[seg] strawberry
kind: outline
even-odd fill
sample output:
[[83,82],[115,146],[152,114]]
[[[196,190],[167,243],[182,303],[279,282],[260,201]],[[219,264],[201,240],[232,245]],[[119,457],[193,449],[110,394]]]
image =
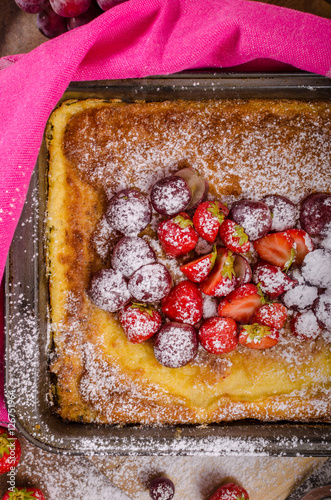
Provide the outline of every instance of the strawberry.
[[158,331],[161,325],[162,321],[160,313],[150,306],[142,303],[131,302],[121,310],[119,314],[119,320],[128,340],[132,343],[140,343],[148,339]]
[[14,432],[3,427],[0,427],[0,474],[6,473],[14,468],[18,465],[21,455],[21,446],[19,441]]
[[232,351],[237,347],[238,343],[237,324],[233,319],[229,318],[212,317],[204,321],[200,328],[198,333],[200,342],[206,351],[215,354],[220,354]]
[[266,304],[259,308],[259,309],[255,314],[253,318],[253,323],[258,323],[262,325],[269,326],[278,329],[282,328],[287,318],[288,313],[287,308],[283,305],[279,303],[269,303],[271,304]]
[[185,275],[188,279],[194,282],[199,283],[203,281],[207,278],[215,263],[217,256],[217,251],[215,245],[213,251],[213,252],[198,258],[188,263],[181,266],[180,269]]
[[244,325],[242,329],[239,334],[239,343],[247,347],[254,349],[261,349],[270,348],[274,346],[278,343],[279,337],[279,333],[277,329],[267,326],[255,323],[251,325]]
[[284,232],[289,235],[293,240],[295,244],[295,249],[296,253],[295,258],[295,264],[301,265],[306,255],[310,252],[314,250],[314,245],[312,240],[308,233],[301,229],[290,229]]
[[229,212],[229,209],[224,205],[218,201],[207,201],[200,204],[197,208],[194,214],[193,219],[194,226],[199,235],[210,243],[214,242],[217,236],[219,228],[222,223]]
[[239,253],[243,253],[249,251],[250,247],[250,243],[247,235],[244,231],[243,227],[237,224],[233,221],[229,219],[225,219],[221,225],[219,231],[220,236],[226,247],[234,252]]
[[32,487],[28,487],[24,488],[20,487],[19,488],[15,487],[12,491],[8,490],[2,498],[2,500],[46,500],[44,495],[42,491],[39,489]]
[[263,262],[259,262],[255,268],[253,274],[253,280],[256,285],[257,283],[262,292],[267,294],[270,298],[274,299],[276,298],[286,291],[291,289],[298,284],[297,280],[291,278],[283,272],[279,267]]
[[233,483],[228,483],[219,487],[208,500],[249,500],[249,496],[247,491],[242,487]]
[[162,246],[166,254],[171,257],[177,257],[185,254],[193,250],[199,240],[199,236],[193,227],[193,223],[187,213],[182,212],[175,216],[161,222],[158,227],[158,236]]
[[234,257],[231,251],[224,248],[218,248],[218,255],[213,268],[207,279],[200,284],[200,289],[205,295],[220,296],[225,296],[235,289],[237,283],[237,279],[234,270]]
[[195,284],[187,280],[186,280],[179,283],[171,289],[168,295],[163,299],[161,308],[163,313],[170,319],[176,321],[194,325],[201,320],[203,311],[203,302],[201,293]]
[[295,244],[290,235],[285,232],[279,232],[275,233],[270,233],[254,242],[254,247],[260,258],[271,264],[279,267],[287,271],[294,261],[296,252],[295,251]]
[[262,299],[257,287],[252,284],[244,284],[232,292],[226,297],[220,301],[218,308],[218,314],[222,317],[229,317],[241,323],[246,323],[250,322],[255,313],[262,305]]

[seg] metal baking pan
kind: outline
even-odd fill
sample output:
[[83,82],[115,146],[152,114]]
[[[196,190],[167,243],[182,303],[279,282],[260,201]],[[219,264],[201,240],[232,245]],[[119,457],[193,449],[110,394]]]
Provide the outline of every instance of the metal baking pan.
[[[44,217],[46,202],[47,176],[47,162],[45,145],[43,144],[31,182],[28,197],[10,249],[6,272],[6,392],[8,411],[18,430],[34,444],[46,450],[71,454],[156,455],[234,455],[249,454],[295,456],[299,455],[314,456],[331,455],[331,424],[320,423],[263,423],[256,421],[240,421],[203,426],[190,425],[157,427],[135,426],[101,426],[64,422],[53,413],[47,398],[50,382],[50,375],[47,369],[49,344],[47,320],[47,277],[45,273],[44,234]],[[117,98],[129,103],[137,100],[160,101],[167,99],[244,98],[285,98],[308,99],[331,98],[331,80],[315,75],[301,73],[293,74],[223,74],[198,72],[160,77],[114,81],[80,82],[72,83],[60,101],[71,98],[82,99],[89,97]]]

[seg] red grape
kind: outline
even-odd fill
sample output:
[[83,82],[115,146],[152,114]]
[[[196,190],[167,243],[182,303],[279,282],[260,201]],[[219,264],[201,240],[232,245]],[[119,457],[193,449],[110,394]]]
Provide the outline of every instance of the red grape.
[[151,481],[149,492],[150,497],[154,500],[170,500],[174,497],[175,489],[173,482],[169,479],[165,477],[157,477]]
[[240,200],[233,205],[229,217],[244,228],[245,233],[247,234],[250,240],[254,241],[266,235],[270,231],[272,223],[271,213],[267,204],[260,201],[244,200]]
[[105,11],[122,3],[127,0],[97,0],[97,2],[100,7],[103,11]]
[[66,18],[75,17],[80,15],[87,11],[90,5],[92,0],[50,0],[51,6],[56,13],[61,16]]
[[177,214],[185,209],[191,201],[191,191],[186,180],[178,176],[172,175],[156,182],[153,187],[151,194],[151,201],[154,208],[157,212],[163,215],[172,216]]
[[280,195],[273,195],[269,195],[260,200],[267,204],[272,214],[272,222],[271,231],[284,231],[293,227],[295,227],[297,219],[297,208],[295,204],[287,198]]
[[126,278],[131,277],[133,273],[141,267],[145,265],[154,263],[156,260],[155,252],[144,239],[137,237],[123,237],[116,245],[113,251],[111,262],[114,269],[121,272]]
[[300,219],[302,228],[312,237],[325,236],[328,226],[331,222],[331,195],[324,193],[315,193],[310,195],[301,202]]
[[78,16],[72,17],[68,19],[67,20],[67,26],[68,30],[70,30],[88,23],[103,13],[103,12],[96,3],[92,2],[90,6],[86,12]]
[[141,193],[136,189],[124,189],[111,198],[108,205],[106,213],[106,219],[111,227],[124,234],[130,236],[136,235],[142,231],[149,224],[151,217],[151,206],[148,198]]
[[164,298],[170,291],[172,279],[168,269],[163,265],[159,263],[156,263],[143,266],[136,271],[131,278],[128,285],[131,294],[136,300],[144,302],[157,302]]
[[53,38],[58,36],[67,31],[66,20],[62,17],[57,14],[49,7],[42,12],[38,13],[37,18],[37,26],[39,30],[42,34],[48,38]]
[[186,324],[174,322],[169,322],[162,326],[158,333],[156,335],[154,347],[154,355],[158,362],[164,366],[171,368],[178,368],[186,365],[194,359],[197,353],[198,347],[198,339],[196,331],[193,326]]
[[16,4],[25,12],[35,14],[33,13],[37,13],[41,12],[46,8],[48,4],[48,0],[15,0]]

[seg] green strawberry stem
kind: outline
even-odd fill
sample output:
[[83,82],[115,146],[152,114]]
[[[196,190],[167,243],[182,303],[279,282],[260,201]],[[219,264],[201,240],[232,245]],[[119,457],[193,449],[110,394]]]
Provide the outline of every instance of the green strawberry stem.
[[264,294],[261,288],[261,283],[260,281],[257,285],[258,292],[257,292],[258,294],[261,298],[261,304],[263,305],[268,304],[272,304],[272,302],[271,302],[266,299]]
[[239,245],[242,246],[248,241],[248,237],[246,233],[245,234],[244,229],[243,227],[239,225],[235,225],[234,228],[235,230],[233,234],[234,237],[239,238]]
[[144,303],[132,302],[133,303],[129,306],[134,309],[139,309],[141,312],[149,314],[151,316],[153,316],[154,310],[152,307],[147,304]]
[[286,262],[283,271],[287,273],[290,267],[293,263],[295,260],[296,252],[294,248],[292,248],[291,251],[290,259]]
[[173,219],[173,223],[177,224],[178,225],[183,229],[189,226],[193,226],[193,223],[191,219],[187,219],[180,215],[178,215]]
[[217,249],[215,243],[213,246],[213,250],[210,258],[211,266],[212,266],[211,269],[212,269],[215,263],[217,256]]
[[219,223],[222,224],[225,218],[225,215],[220,210],[217,204],[217,202],[212,202],[209,208],[207,208],[207,211],[210,212],[213,217],[216,218]]
[[261,341],[263,337],[264,337],[270,334],[270,327],[258,324],[259,323],[255,323],[251,325],[245,325],[243,326],[243,330],[248,333],[247,342],[253,342],[257,343]]
[[237,277],[236,276],[234,269],[234,260],[235,258],[232,251],[228,251],[228,254],[223,264],[221,275],[225,278],[227,278],[231,281],[233,277]]
[[0,457],[3,457],[4,454],[10,454],[9,441],[6,433],[4,433],[0,435]]
[[36,498],[33,491],[27,491],[27,489],[25,488],[19,490],[19,489],[15,487],[14,490],[14,491],[9,492],[9,499],[12,500],[35,500]]

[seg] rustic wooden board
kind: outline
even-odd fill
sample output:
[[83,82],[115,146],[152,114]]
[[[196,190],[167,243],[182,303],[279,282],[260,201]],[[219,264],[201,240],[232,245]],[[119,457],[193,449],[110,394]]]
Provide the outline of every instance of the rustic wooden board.
[[174,500],[207,500],[213,491],[223,482],[232,481],[244,486],[250,494],[250,500],[283,500],[316,469],[325,462],[327,458],[312,458],[300,457],[296,458],[260,457],[127,457],[118,462],[118,465],[114,467],[113,459],[93,457],[89,458],[110,480],[130,497],[135,500],[149,500],[147,487],[149,480],[157,474],[166,474],[174,482],[176,489]]

